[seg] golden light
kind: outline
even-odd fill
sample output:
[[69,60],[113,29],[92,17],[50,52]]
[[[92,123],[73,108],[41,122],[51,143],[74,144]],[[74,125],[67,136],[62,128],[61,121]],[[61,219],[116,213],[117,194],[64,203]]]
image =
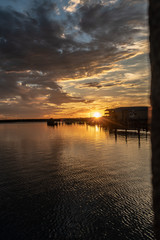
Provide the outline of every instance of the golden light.
[[96,112],[92,115],[96,118],[102,117],[100,116],[102,115],[98,112]]

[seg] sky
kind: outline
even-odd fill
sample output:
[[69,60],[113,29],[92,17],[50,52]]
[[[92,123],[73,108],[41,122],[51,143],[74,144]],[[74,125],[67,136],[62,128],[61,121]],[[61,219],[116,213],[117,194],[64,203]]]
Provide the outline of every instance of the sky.
[[147,13],[148,9],[147,0],[27,0],[0,0],[0,119],[35,118],[43,118],[88,117],[93,116],[94,112],[100,112],[103,116],[105,108],[114,108],[124,106],[147,106],[151,103],[149,99],[150,93],[150,75],[148,33],[148,18]]

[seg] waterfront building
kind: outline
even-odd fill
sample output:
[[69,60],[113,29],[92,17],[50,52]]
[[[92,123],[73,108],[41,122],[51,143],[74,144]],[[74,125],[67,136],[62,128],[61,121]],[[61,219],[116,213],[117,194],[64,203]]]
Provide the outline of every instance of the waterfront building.
[[110,119],[121,122],[126,122],[134,120],[141,121],[143,120],[146,121],[148,120],[148,107],[144,106],[140,107],[122,107],[111,109],[106,109],[105,112],[105,116]]

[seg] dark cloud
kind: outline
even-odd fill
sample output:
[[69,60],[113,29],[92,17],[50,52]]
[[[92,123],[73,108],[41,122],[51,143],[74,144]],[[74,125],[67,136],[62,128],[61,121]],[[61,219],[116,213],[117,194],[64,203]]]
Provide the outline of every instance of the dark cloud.
[[[90,82],[88,83],[83,83],[78,86],[78,88],[95,88],[99,89],[104,88],[116,86],[119,86],[123,83],[119,82],[114,82],[105,84],[103,83],[94,82]],[[125,80],[125,85],[127,83],[128,84],[127,80],[126,82]],[[131,84],[130,81],[129,83]]]
[[[28,70],[55,71],[55,78],[60,78],[60,77],[76,75],[76,71],[88,72],[92,72],[93,62],[97,66],[101,65],[105,68],[111,61],[119,60],[119,54],[123,55],[126,51],[119,51],[115,45],[115,44],[123,44],[131,40],[132,35],[141,30],[134,30],[132,22],[136,21],[140,24],[144,23],[144,8],[139,8],[139,4],[131,4],[131,1],[127,4],[124,0],[119,2],[112,8],[100,4],[92,5],[84,5],[73,15],[72,19],[76,17],[76,13],[79,18],[77,24],[80,26],[81,32],[89,33],[92,40],[88,43],[83,43],[75,41],[71,31],[66,34],[65,30],[70,23],[57,20],[53,17],[57,14],[55,10],[56,5],[50,1],[35,1],[29,12],[20,13],[10,8],[0,8],[0,28],[1,42],[0,46],[1,54],[1,68],[8,70]],[[100,60],[101,60],[99,64],[94,62]],[[73,28],[76,26],[72,25],[70,26]]]
[[113,46],[121,44],[130,43],[134,40],[134,36],[143,30],[137,28],[140,26],[146,26],[146,14],[145,14],[147,6],[144,1],[124,0],[120,0],[115,3],[114,6],[105,6],[101,4],[89,5],[85,5],[80,8],[80,16],[81,14],[80,24],[81,30],[91,34],[95,40],[101,40],[100,43],[103,44],[105,43],[105,46]]
[[44,102],[42,101],[43,103],[47,104],[48,103],[52,103],[58,105],[63,104],[61,103],[76,102],[85,102],[81,98],[73,97],[62,91],[61,87],[57,85],[57,83],[52,81],[52,76],[48,74],[44,75],[42,73],[36,72],[25,73],[25,72],[21,73],[5,72],[6,73],[2,72],[0,74],[0,80],[1,78],[0,85],[0,99],[18,98],[17,99],[17,101],[24,105],[27,105],[29,101],[30,104],[35,101],[40,101],[40,99],[38,100],[36,99],[41,98],[45,98]]
[[[27,106],[32,104],[33,108],[39,100],[44,105],[52,103],[59,105],[63,103],[76,102],[85,102],[85,100],[77,97],[73,97],[63,91],[63,90],[58,84],[57,80],[74,79],[95,75],[111,69],[115,62],[134,56],[135,50],[128,50],[122,47],[126,44],[133,44],[136,34],[143,30],[136,27],[145,25],[145,12],[144,1],[132,1],[121,0],[111,5],[105,5],[101,3],[90,4],[89,1],[83,1],[83,4],[77,9],[75,13],[66,13],[61,17],[57,15],[57,6],[56,1],[42,0],[35,0],[26,11],[19,11],[12,7],[0,7],[0,52],[1,56],[0,61],[0,100],[13,99],[21,111],[20,105]],[[84,86],[89,87],[102,88],[101,84],[94,83],[85,83]]]
[[98,88],[98,89],[102,87],[102,85],[97,82],[89,82],[91,83],[86,83],[80,84],[79,88]]

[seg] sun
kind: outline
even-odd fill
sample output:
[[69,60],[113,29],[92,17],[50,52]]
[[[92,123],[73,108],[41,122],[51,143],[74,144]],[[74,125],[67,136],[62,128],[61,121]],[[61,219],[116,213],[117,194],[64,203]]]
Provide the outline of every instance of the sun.
[[92,115],[96,118],[102,117],[100,116],[102,115],[98,112],[96,112]]

